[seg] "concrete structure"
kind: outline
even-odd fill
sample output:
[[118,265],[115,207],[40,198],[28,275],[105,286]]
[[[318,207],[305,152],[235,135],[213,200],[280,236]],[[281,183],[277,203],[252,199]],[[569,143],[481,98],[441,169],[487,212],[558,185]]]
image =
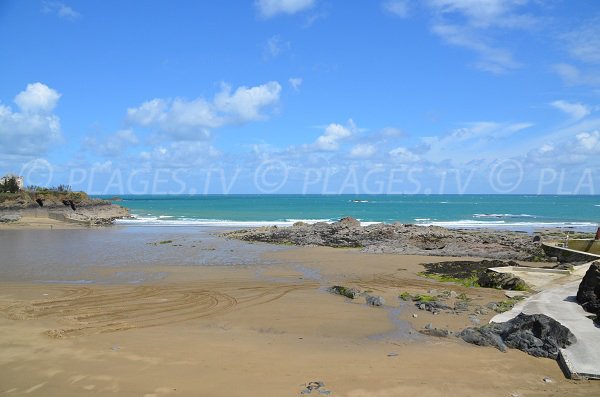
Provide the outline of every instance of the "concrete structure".
[[[575,249],[564,247],[564,243],[543,243],[542,248],[547,256],[551,257],[555,257],[561,262],[587,262],[595,260],[600,260],[600,255],[595,254],[591,252],[580,251]],[[576,240],[570,240],[573,241],[578,241]]]
[[567,248],[578,251],[589,253],[596,255],[600,255],[600,240],[586,239],[570,239],[567,244]]
[[559,360],[564,371],[568,377],[575,379],[585,378],[600,379],[600,331],[589,317],[590,313],[586,312],[576,300],[577,291],[582,278],[591,263],[576,267],[578,268],[569,275],[558,280],[555,286],[539,293],[519,303],[511,310],[493,317],[491,322],[504,322],[516,317],[519,313],[532,314],[544,314],[556,320],[569,329],[578,338],[576,343],[560,351]]
[[8,174],[0,178],[0,184],[3,184],[8,180],[13,177],[15,177],[17,182],[17,184],[20,190],[23,190],[25,186],[24,185],[24,177],[11,174]]

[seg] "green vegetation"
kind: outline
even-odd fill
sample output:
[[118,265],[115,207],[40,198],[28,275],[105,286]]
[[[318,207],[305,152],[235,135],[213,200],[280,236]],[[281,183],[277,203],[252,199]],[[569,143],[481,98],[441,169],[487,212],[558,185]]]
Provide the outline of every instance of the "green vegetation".
[[404,292],[400,294],[399,297],[401,300],[406,301],[412,300],[412,296],[411,294],[407,292]]
[[161,241],[157,244],[168,244],[173,243],[173,240],[164,240],[162,241]]
[[19,192],[19,188],[16,177],[13,176],[8,178],[2,183],[0,183],[0,193],[14,193],[12,194]]
[[425,303],[430,302],[437,301],[437,297],[435,296],[424,294],[420,294],[412,295],[408,292],[404,292],[399,295],[399,298],[403,300],[404,301],[409,301]]
[[479,287],[478,280],[478,274],[474,271],[472,275],[468,277],[464,278],[460,278],[433,273],[423,272],[418,273],[418,275],[424,277],[432,279],[437,281],[444,282],[451,282],[456,283],[462,285],[466,287]]
[[517,302],[523,299],[525,297],[513,297],[515,298],[510,298],[506,300],[499,302],[496,303],[496,307],[492,309],[498,313],[502,313],[511,310]]
[[344,296],[351,299],[355,299],[359,294],[360,293],[358,289],[354,288],[349,288],[342,286],[338,286],[336,285],[329,288],[329,292],[339,295]]
[[422,294],[418,294],[413,297],[413,301],[417,302],[421,302],[423,303],[435,301],[437,300],[437,297],[430,295]]

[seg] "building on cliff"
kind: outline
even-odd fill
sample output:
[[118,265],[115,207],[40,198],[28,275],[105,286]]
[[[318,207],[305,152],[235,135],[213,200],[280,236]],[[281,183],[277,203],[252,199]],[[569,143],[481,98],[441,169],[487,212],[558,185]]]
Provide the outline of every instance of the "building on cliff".
[[24,177],[11,174],[8,174],[0,178],[0,184],[2,184],[6,183],[6,181],[13,177],[17,179],[16,180],[18,186],[20,190],[23,190],[24,188]]

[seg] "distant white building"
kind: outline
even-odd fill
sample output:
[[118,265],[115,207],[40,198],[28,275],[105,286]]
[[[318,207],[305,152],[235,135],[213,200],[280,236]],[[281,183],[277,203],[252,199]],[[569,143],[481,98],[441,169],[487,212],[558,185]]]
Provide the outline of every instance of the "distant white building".
[[12,175],[13,174],[8,174],[1,178],[0,179],[0,184],[3,184],[8,180],[13,177],[15,177],[17,182],[17,184],[20,190],[24,189],[24,177],[20,176]]

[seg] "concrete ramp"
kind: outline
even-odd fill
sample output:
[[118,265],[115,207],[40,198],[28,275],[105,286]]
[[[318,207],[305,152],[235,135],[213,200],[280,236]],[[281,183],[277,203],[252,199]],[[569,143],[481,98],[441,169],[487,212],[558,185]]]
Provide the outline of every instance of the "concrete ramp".
[[565,283],[543,291],[521,302],[511,310],[493,317],[491,321],[498,323],[507,321],[515,317],[522,312],[526,314],[544,314],[556,320],[569,329],[577,337],[577,343],[561,350],[559,359],[566,373],[573,379],[581,378],[600,379],[600,328],[596,327],[592,320],[588,318],[591,314],[585,311],[576,301],[576,294],[583,275],[590,265],[586,264],[579,267]]

